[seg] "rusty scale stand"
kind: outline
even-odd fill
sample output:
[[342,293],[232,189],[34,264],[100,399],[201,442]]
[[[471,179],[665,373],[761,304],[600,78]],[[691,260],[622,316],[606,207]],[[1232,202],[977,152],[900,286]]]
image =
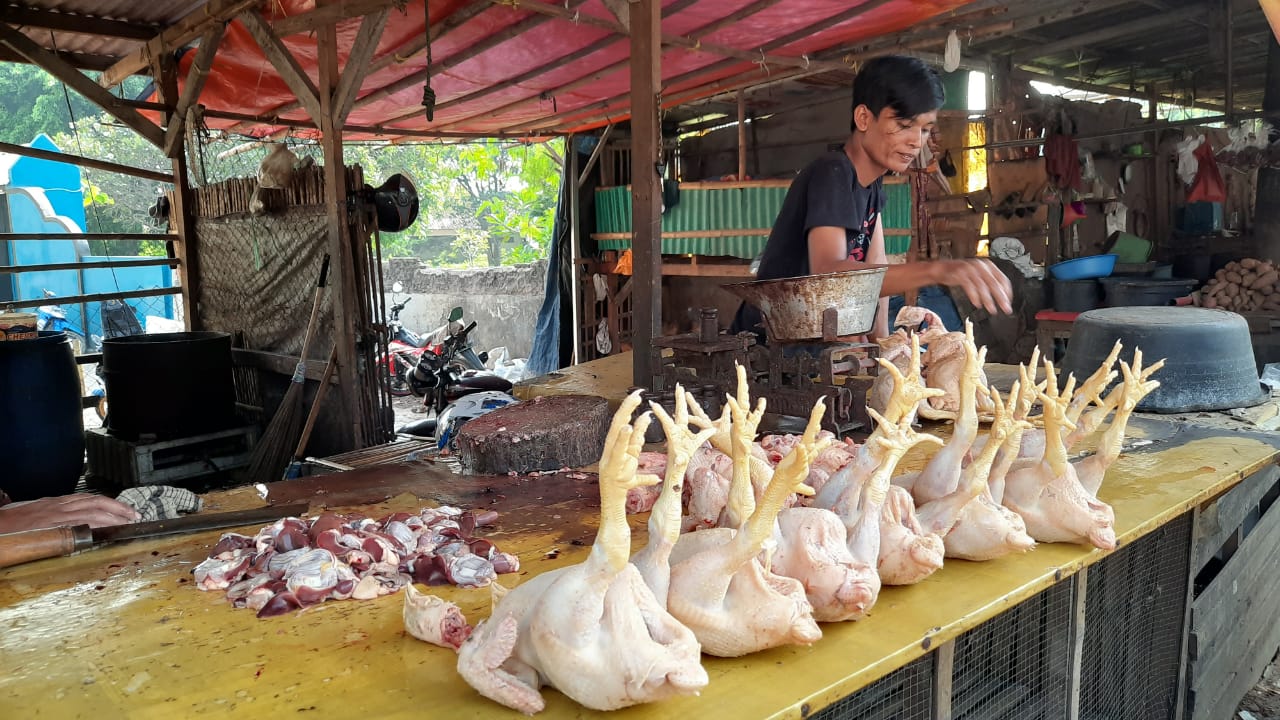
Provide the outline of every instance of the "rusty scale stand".
[[[719,397],[736,386],[735,362],[745,365],[752,396],[766,398],[768,413],[806,418],[819,397],[827,397],[828,411],[822,424],[826,428],[841,437],[871,426],[866,411],[866,395],[875,377],[879,347],[874,343],[845,341],[832,334],[810,341],[786,341],[769,338],[767,345],[761,346],[753,333],[720,334],[716,308],[702,308],[699,332],[657,338],[653,340],[656,372],[652,387],[661,397],[679,382],[686,388],[700,388],[705,398],[712,384]],[[824,322],[827,329],[835,328],[834,322]],[[824,315],[834,312],[835,308],[828,308]]]

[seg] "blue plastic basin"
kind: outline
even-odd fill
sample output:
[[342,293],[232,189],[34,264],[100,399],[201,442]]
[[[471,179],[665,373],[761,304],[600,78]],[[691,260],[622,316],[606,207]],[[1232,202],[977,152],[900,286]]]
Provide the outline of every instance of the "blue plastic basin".
[[1062,280],[1078,280],[1091,279],[1109,276],[1113,271],[1117,261],[1117,254],[1103,254],[1092,256],[1077,258],[1054,264],[1049,269],[1055,279]]

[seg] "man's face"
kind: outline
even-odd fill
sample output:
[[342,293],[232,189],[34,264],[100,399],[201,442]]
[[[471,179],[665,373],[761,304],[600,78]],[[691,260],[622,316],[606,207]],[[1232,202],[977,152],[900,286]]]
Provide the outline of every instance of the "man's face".
[[937,112],[933,111],[909,118],[899,117],[893,109],[885,107],[877,117],[864,105],[860,105],[855,112],[855,121],[858,129],[866,133],[863,145],[869,157],[882,167],[895,172],[901,173],[906,171],[927,142],[930,134],[936,123]]

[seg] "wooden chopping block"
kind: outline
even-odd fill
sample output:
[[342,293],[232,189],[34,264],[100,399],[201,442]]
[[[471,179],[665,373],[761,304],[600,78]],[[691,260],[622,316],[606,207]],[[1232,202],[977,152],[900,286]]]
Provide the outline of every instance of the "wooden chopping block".
[[608,401],[599,397],[578,395],[539,396],[532,400],[503,407],[467,422],[458,430],[457,445],[462,468],[469,473],[502,475],[511,472],[524,473],[586,466],[599,461],[612,416]]

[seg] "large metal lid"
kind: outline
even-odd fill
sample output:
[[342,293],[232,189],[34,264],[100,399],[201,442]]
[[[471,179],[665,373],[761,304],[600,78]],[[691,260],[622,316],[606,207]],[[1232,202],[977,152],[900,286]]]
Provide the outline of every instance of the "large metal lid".
[[1164,413],[1222,410],[1256,405],[1266,400],[1269,394],[1259,383],[1247,321],[1242,316],[1228,311],[1189,307],[1116,307],[1088,311],[1079,315],[1074,324],[1061,370],[1082,379],[1092,374],[1103,361],[1117,340],[1123,343],[1121,360],[1132,361],[1134,347],[1142,350],[1145,365],[1163,358],[1166,365],[1152,377],[1162,384],[1138,405],[1138,411]]

